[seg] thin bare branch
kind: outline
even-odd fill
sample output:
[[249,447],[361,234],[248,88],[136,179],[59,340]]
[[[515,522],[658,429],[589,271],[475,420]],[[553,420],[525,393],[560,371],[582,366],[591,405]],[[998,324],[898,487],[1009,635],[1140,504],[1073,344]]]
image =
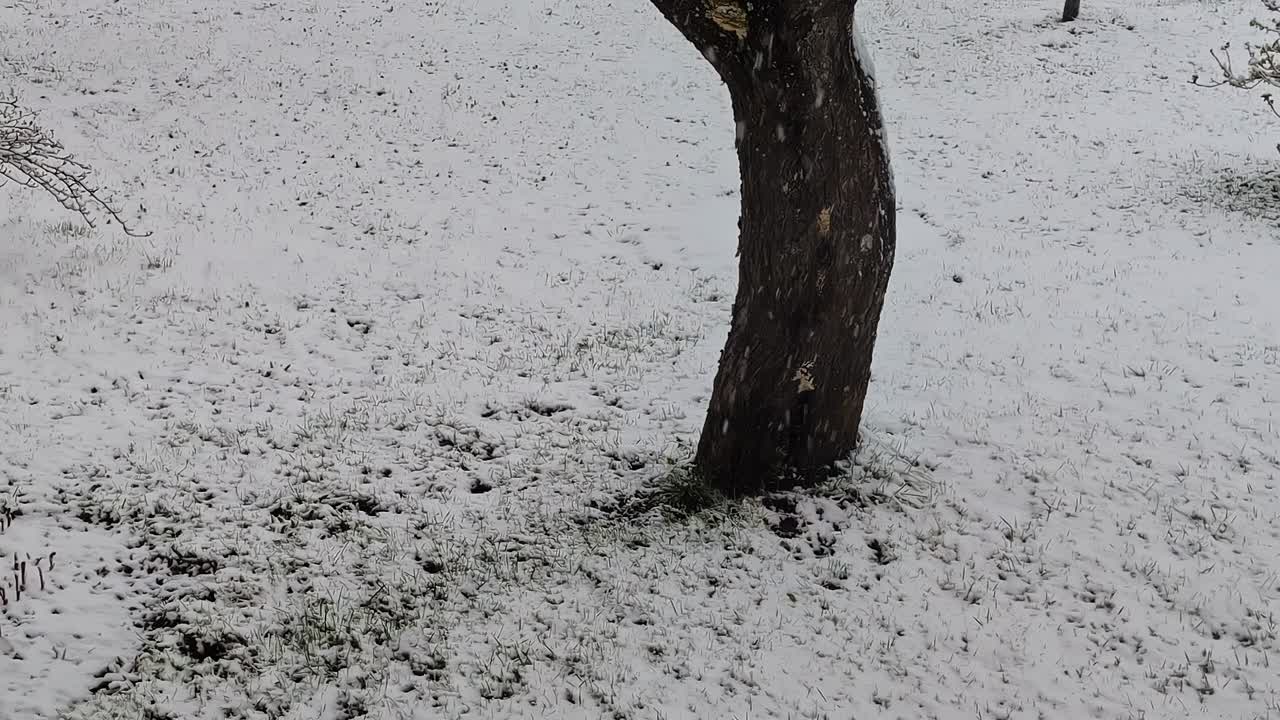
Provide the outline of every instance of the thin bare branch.
[[126,234],[133,237],[147,237],[152,233],[135,231],[106,197],[104,191],[90,180],[91,168],[78,160],[37,123],[33,113],[19,105],[15,95],[0,95],[0,186],[8,182],[46,192],[68,210],[77,214],[92,227],[96,227],[94,212],[100,212],[118,223]]
[[[1246,43],[1247,62],[1244,69],[1238,71],[1233,62],[1229,43],[1210,53],[1219,68],[1220,74],[1216,80],[1202,81],[1199,75],[1193,75],[1190,82],[1201,87],[1220,87],[1225,85],[1245,90],[1253,90],[1261,86],[1280,87],[1280,19],[1273,17],[1266,22],[1254,18],[1250,25],[1272,37],[1268,42],[1261,44]],[[1263,6],[1272,13],[1280,13],[1280,0],[1262,0]],[[1261,97],[1273,113],[1280,117],[1271,94],[1266,92]]]

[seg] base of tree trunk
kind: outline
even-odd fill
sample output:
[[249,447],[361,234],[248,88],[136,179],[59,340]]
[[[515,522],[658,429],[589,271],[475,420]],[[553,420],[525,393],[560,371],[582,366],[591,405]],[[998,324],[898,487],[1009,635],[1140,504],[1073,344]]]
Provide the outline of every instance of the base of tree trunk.
[[1065,0],[1064,8],[1062,18],[1062,22],[1070,22],[1075,20],[1078,18],[1080,7],[1080,0]]

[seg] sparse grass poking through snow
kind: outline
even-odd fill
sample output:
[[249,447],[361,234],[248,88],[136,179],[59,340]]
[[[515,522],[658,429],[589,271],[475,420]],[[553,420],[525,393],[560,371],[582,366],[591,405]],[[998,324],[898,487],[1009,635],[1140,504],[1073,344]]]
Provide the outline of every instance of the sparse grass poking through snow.
[[0,620],[14,654],[0,653],[0,717],[96,720],[401,720],[550,717],[567,720],[748,717],[1057,718],[1262,718],[1277,714],[1278,461],[1275,449],[1277,335],[1271,126],[1244,128],[1257,109],[1151,70],[1204,63],[1204,32],[1257,0],[1101,5],[1068,29],[1050,19],[1051,8],[1011,3],[866,3],[859,18],[878,61],[900,199],[898,257],[880,331],[864,441],[843,471],[819,488],[730,501],[707,492],[687,468],[734,298],[738,172],[730,111],[717,78],[647,4],[395,3],[200,2],[118,3],[99,13],[58,0],[0,9],[0,36],[9,77],[66,139],[133,184],[163,243],[106,237],[56,208],[0,202],[11,243],[0,246],[0,485],[23,477],[22,513],[0,536],[0,586],[16,554],[57,549],[54,592],[26,592]]
[[1188,174],[1185,187],[1180,188],[1180,193],[1192,201],[1232,213],[1280,224],[1280,170],[1271,162],[1263,163],[1253,162],[1222,167],[1213,167],[1207,162],[1201,161],[1191,164],[1195,171]]
[[819,494],[842,500],[850,500],[861,503],[873,503],[888,502],[906,508],[920,509],[931,505],[939,496],[941,489],[931,473],[931,469],[918,454],[912,454],[905,449],[905,442],[864,427],[859,447],[836,475],[818,488]]
[[14,622],[19,628],[24,622],[22,609],[24,598],[29,602],[32,595],[43,597],[55,587],[53,572],[57,569],[58,554],[56,550],[45,549],[33,554],[30,547],[25,547],[15,538],[14,525],[22,515],[16,492],[0,498],[0,657],[10,653],[15,649],[3,639],[5,635],[14,633]]
[[625,501],[624,514],[637,517],[655,511],[672,520],[678,520],[700,515],[711,517],[730,513],[731,501],[706,483],[690,462],[686,460],[669,466],[650,484]]

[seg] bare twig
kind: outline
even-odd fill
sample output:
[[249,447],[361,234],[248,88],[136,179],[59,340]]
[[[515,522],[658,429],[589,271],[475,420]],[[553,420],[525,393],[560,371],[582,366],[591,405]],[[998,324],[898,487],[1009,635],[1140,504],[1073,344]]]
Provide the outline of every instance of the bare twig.
[[[1270,41],[1259,45],[1249,43],[1245,45],[1248,58],[1246,69],[1238,72],[1232,62],[1229,43],[1210,53],[1220,69],[1221,77],[1210,81],[1202,81],[1198,75],[1193,75],[1190,82],[1201,87],[1218,87],[1226,85],[1246,90],[1252,90],[1260,86],[1280,87],[1280,19],[1273,18],[1266,22],[1255,19],[1249,24],[1273,37]],[[1280,117],[1280,112],[1271,93],[1263,93],[1262,98],[1275,116]],[[1280,14],[1280,0],[1261,0],[1267,11]]]
[[118,223],[126,234],[133,237],[147,237],[152,233],[135,231],[105,197],[102,190],[89,179],[91,168],[78,160],[36,122],[34,114],[19,105],[15,95],[0,95],[0,186],[9,181],[25,187],[42,190],[52,196],[66,209],[78,214],[92,227],[97,227],[91,211],[96,208]]

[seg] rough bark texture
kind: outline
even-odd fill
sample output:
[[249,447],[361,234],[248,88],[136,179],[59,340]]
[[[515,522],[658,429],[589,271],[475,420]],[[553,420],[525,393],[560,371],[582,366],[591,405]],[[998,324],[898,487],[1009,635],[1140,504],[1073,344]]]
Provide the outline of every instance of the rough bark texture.
[[853,38],[853,0],[651,0],[710,61],[730,90],[736,123],[742,184],[739,285],[728,342],[723,352],[695,462],[704,476],[731,495],[816,479],[855,449],[881,309],[895,253],[895,206],[891,176],[874,82]]
[[1065,0],[1062,21],[1067,22],[1074,21],[1079,16],[1080,0]]

